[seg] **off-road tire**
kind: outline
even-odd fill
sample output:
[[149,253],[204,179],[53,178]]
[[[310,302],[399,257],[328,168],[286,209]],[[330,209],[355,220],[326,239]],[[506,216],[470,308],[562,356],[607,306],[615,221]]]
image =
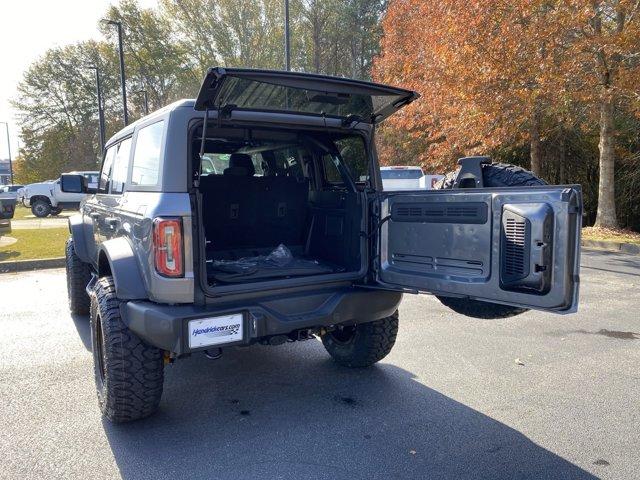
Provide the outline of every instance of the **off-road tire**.
[[103,277],[97,282],[91,297],[91,326],[95,376],[99,406],[104,417],[115,423],[124,423],[144,418],[154,413],[157,409],[162,395],[164,362],[162,350],[148,344],[128,329],[121,319],[119,306],[122,302],[116,298],[114,281],[112,277]]
[[56,208],[52,208],[50,214],[51,216],[55,216],[59,215],[62,211],[62,208],[58,208],[60,207]]
[[31,210],[34,215],[39,218],[44,218],[48,216],[51,212],[52,207],[48,202],[44,200],[39,199],[34,201],[31,205]]
[[[531,172],[521,167],[509,164],[497,163],[482,166],[483,178],[484,187],[528,186],[547,185],[545,181],[537,177]],[[458,169],[445,175],[445,178],[439,181],[435,186],[436,189],[451,189],[460,170]]]
[[349,333],[345,335],[343,331],[338,330],[324,334],[321,339],[326,350],[337,363],[344,366],[361,368],[370,366],[387,356],[395,344],[400,316],[396,310],[391,316],[371,322],[359,324],[353,327],[349,327]]
[[91,279],[91,270],[90,265],[82,261],[75,252],[73,239],[69,238],[66,243],[65,255],[68,302],[71,313],[81,315],[88,315],[90,310],[90,298],[86,291],[86,287]]
[[[493,319],[508,318],[528,311],[528,309],[461,298],[437,296],[441,303],[458,313],[474,318],[485,319]],[[515,165],[498,163],[482,166],[484,187],[529,186],[546,185],[545,181],[537,177],[533,173]],[[442,189],[452,189],[459,170],[447,174],[435,187]]]

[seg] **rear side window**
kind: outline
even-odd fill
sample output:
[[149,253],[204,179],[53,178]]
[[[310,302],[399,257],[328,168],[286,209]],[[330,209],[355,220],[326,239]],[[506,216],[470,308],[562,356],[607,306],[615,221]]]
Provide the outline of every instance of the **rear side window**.
[[[336,149],[339,154],[339,158],[330,153],[323,154],[322,159],[322,164],[325,183],[332,185],[344,185],[344,180],[341,170],[346,170],[349,177],[356,183],[360,182],[363,183],[369,179],[369,157],[365,145],[364,140],[361,136],[351,135],[332,140]],[[338,167],[339,162],[346,168],[342,169]]]
[[158,184],[159,180],[160,158],[164,125],[164,121],[161,121],[142,128],[138,132],[134,155],[131,181],[132,185],[147,186],[154,186]]
[[334,143],[338,149],[342,158],[350,173],[352,178],[356,182],[366,182],[369,177],[369,172],[368,157],[363,138],[359,136],[351,136],[335,140]]
[[299,151],[295,148],[287,148],[273,151],[274,159],[274,167],[276,171],[274,173],[300,178],[304,177],[302,166],[299,157]]
[[322,162],[324,173],[324,178],[326,182],[330,184],[334,184],[343,183],[343,179],[338,167],[335,163],[334,157],[330,154],[327,153],[322,156]]
[[123,192],[125,183],[126,183],[128,174],[130,154],[132,139],[128,138],[120,143],[114,161],[111,179],[111,194],[119,194]]

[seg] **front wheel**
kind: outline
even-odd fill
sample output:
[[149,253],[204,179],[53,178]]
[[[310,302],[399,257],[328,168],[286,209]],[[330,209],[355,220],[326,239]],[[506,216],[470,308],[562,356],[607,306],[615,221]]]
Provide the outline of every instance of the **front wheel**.
[[43,218],[48,216],[51,212],[51,205],[47,201],[43,200],[35,200],[31,206],[31,210],[34,215],[39,218]]
[[[511,317],[529,311],[525,308],[498,304],[469,299],[437,296],[442,304],[463,315],[481,319],[498,319]],[[483,183],[486,188],[498,187],[529,186],[546,185],[545,181],[537,177],[533,173],[515,165],[496,163],[498,164],[482,165]],[[436,187],[442,189],[452,189],[459,170],[448,174]]]
[[104,277],[98,281],[91,299],[91,324],[95,379],[100,410],[107,419],[115,423],[125,423],[146,417],[154,413],[157,409],[162,395],[164,362],[161,350],[146,343],[126,327],[120,316],[120,302],[115,293],[115,285],[112,277]]
[[391,315],[391,316],[371,322],[350,326],[344,326],[322,335],[322,343],[327,351],[338,364],[349,367],[368,367],[381,360],[389,354],[395,343],[398,330],[399,318],[398,310]]

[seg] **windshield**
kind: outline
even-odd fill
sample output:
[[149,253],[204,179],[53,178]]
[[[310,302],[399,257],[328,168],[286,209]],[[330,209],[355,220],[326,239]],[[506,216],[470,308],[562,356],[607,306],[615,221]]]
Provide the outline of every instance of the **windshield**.
[[392,169],[390,170],[381,170],[381,176],[383,180],[394,179],[420,179],[423,175],[422,171],[418,169]]

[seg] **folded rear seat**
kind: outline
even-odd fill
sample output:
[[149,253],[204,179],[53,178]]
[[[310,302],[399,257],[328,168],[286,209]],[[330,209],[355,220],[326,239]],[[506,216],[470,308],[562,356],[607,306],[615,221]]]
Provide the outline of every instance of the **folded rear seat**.
[[291,176],[278,176],[270,177],[266,176],[258,179],[265,187],[265,200],[259,204],[258,224],[267,244],[275,246],[281,243],[289,246],[304,245],[307,228],[309,183],[306,179],[301,181]]
[[305,240],[307,208],[309,187],[308,181],[299,181],[294,177],[284,176],[260,177],[254,176],[254,168],[250,156],[242,154],[232,154],[229,168],[225,170],[224,175],[201,175],[200,188],[203,198],[203,219],[205,227],[205,235],[208,242],[207,249],[216,252],[254,248],[275,247],[281,243],[290,247],[303,244]]
[[260,193],[256,191],[256,185],[252,177],[231,177],[220,175],[202,175],[199,187],[203,197],[203,218],[208,249],[221,250],[231,249],[236,246],[250,246],[255,237],[254,227],[257,221],[257,213],[251,198]]

